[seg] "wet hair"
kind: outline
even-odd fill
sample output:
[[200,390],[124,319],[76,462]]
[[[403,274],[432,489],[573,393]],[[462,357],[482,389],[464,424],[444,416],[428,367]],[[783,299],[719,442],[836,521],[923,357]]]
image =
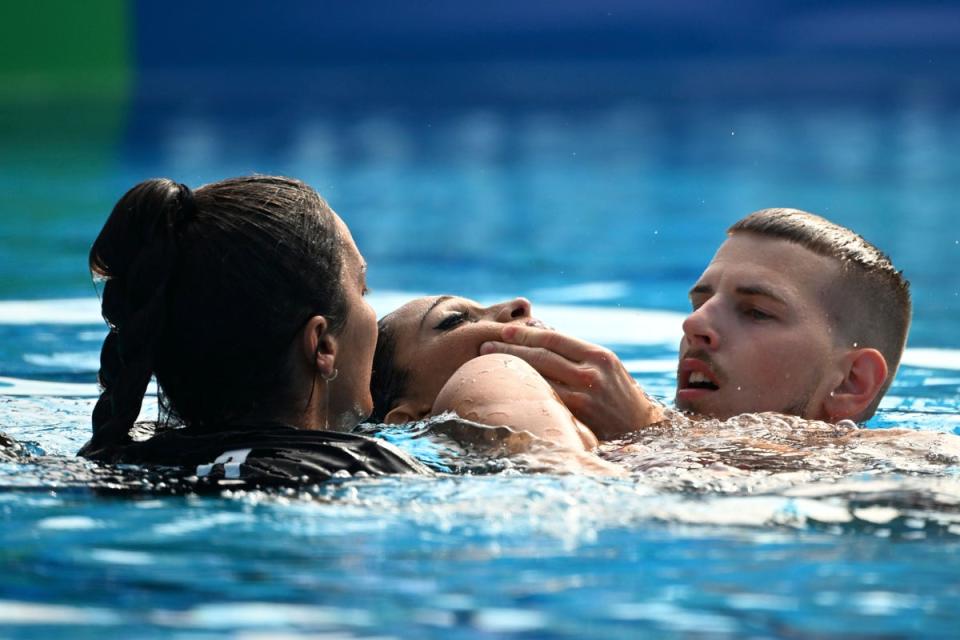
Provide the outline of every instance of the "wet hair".
[[396,335],[390,322],[390,314],[378,320],[378,336],[373,361],[373,367],[371,377],[371,393],[373,401],[373,410],[367,421],[374,423],[383,423],[387,415],[406,392],[409,380],[409,373],[405,370],[398,367],[395,362],[396,346]]
[[826,293],[825,302],[837,340],[851,346],[876,348],[882,354],[888,364],[888,375],[876,398],[861,418],[866,419],[871,416],[892,382],[904,349],[911,318],[911,302],[908,282],[894,266],[890,258],[875,246],[851,230],[813,214],[795,209],[771,208],[755,212],[738,221],[727,230],[729,234],[749,233],[788,241],[799,245],[817,254],[837,260],[841,266],[841,276]]
[[110,329],[102,347],[99,377],[102,393],[93,411],[93,436],[79,454],[99,460],[114,460],[131,441],[130,430],[139,413],[148,383],[154,375],[159,387],[160,415],[158,429],[182,425],[210,431],[247,419],[278,415],[293,403],[291,343],[310,316],[324,315],[332,332],[340,330],[346,318],[347,304],[341,281],[343,240],[338,232],[332,210],[316,192],[302,182],[284,177],[254,176],[224,180],[195,190],[167,179],[152,179],[136,185],[118,201],[91,249],[88,263],[95,278],[105,280],[102,292],[102,314]]

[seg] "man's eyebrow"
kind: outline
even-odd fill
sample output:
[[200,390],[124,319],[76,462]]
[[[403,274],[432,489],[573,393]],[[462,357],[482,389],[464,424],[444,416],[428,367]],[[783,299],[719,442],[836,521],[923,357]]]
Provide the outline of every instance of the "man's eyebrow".
[[712,294],[714,291],[712,286],[707,284],[697,284],[691,288],[688,294],[690,296],[701,294]]
[[[738,295],[749,296],[761,296],[769,298],[781,304],[787,305],[786,301],[782,296],[777,294],[772,290],[766,287],[759,285],[747,285],[736,287],[735,291]],[[696,295],[712,295],[714,291],[713,287],[708,284],[698,284],[689,290],[689,297]]]
[[768,288],[758,285],[748,285],[735,288],[736,294],[750,296],[761,296],[769,298],[783,305],[788,305],[785,299]]
[[453,296],[446,295],[444,296],[439,296],[430,306],[424,313],[421,318],[420,324],[420,328],[422,328],[425,321],[430,312],[436,307],[440,304],[448,300],[452,299]]

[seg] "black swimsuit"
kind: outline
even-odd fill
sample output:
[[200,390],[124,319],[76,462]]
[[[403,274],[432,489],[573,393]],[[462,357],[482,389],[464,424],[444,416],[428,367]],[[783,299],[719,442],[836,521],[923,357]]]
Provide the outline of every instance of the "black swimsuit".
[[282,424],[261,424],[250,426],[232,426],[228,429],[215,431],[198,431],[188,428],[163,431],[144,441],[126,445],[114,462],[181,467],[186,477],[195,476],[201,484],[241,484],[258,487],[303,485],[326,481],[339,472],[345,472],[351,475],[361,472],[373,476],[401,473],[428,474],[432,471],[386,441],[353,434],[325,431],[305,430]]
[[432,474],[430,469],[387,442],[355,434],[299,429],[283,424],[260,424],[256,425],[235,425],[215,431],[186,428],[161,431],[146,440],[131,443],[109,452],[109,461],[118,464],[146,465],[147,476],[157,476],[166,489],[174,492],[219,490],[229,488],[246,488],[295,487],[315,484],[339,475],[363,474],[377,476],[397,473]]
[[[94,454],[97,463],[80,458],[31,454],[19,443],[0,432],[0,462],[14,462],[29,466],[36,482],[24,483],[21,478],[9,486],[42,489],[55,485],[59,491],[70,489],[87,489],[109,494],[170,494],[219,492],[226,489],[295,488],[308,487],[338,476],[404,474],[433,475],[432,470],[385,441],[360,435],[323,431],[304,430],[281,424],[261,424],[210,431],[184,428],[161,431],[147,439]],[[9,479],[0,473],[0,489],[6,488]],[[153,430],[142,423],[137,425],[143,435]]]

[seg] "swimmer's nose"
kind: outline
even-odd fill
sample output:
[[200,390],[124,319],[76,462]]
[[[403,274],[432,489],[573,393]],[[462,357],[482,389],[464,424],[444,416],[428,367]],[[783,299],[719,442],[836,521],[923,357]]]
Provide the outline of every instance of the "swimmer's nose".
[[715,350],[719,345],[719,335],[715,327],[714,320],[711,316],[711,306],[708,302],[692,312],[684,321],[682,326],[686,342],[691,347]]
[[530,318],[531,314],[531,303],[525,298],[519,297],[496,306],[496,321],[505,323],[520,319]]

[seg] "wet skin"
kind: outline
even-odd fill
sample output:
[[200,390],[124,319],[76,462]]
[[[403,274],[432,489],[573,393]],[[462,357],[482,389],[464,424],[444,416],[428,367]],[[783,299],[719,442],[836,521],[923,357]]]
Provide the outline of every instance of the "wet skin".
[[502,328],[507,324],[530,326],[543,326],[531,316],[531,305],[525,298],[519,298],[487,306],[465,298],[449,296],[414,299],[387,316],[383,321],[389,323],[394,334],[396,347],[394,363],[397,368],[407,371],[409,381],[406,400],[413,409],[411,417],[415,419],[431,413],[434,402],[444,385],[462,365],[480,355],[480,345],[499,336]]
[[825,401],[843,379],[843,358],[847,350],[836,337],[827,310],[830,283],[839,275],[839,263],[787,241],[743,233],[732,236],[722,245],[689,294],[693,310],[684,322],[678,368],[676,402],[680,409],[722,418],[749,412],[774,411],[816,419],[827,419]]
[[340,218],[336,215],[336,224],[343,243],[343,264],[341,285],[345,291],[347,315],[346,321],[337,338],[338,354],[335,365],[337,372],[336,378],[328,383],[329,389],[329,428],[341,430],[351,428],[371,413],[373,404],[370,392],[370,377],[377,334],[376,313],[365,299],[367,266],[355,243],[349,230]]

